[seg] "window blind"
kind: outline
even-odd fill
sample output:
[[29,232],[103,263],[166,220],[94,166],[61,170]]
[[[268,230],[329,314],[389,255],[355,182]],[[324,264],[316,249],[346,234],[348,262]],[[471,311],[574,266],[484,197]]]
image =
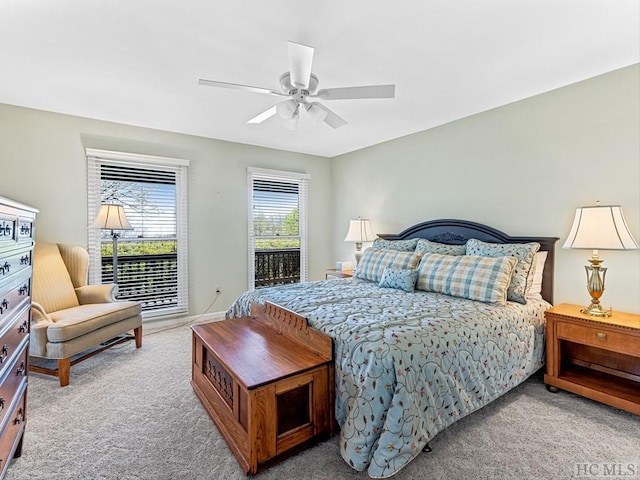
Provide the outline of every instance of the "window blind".
[[[188,311],[187,195],[186,190],[187,171],[188,161],[87,149],[88,167],[88,223],[92,223],[101,203],[117,203],[122,205],[133,230],[120,231],[118,242],[118,299],[142,301],[144,318]],[[90,279],[92,283],[108,283],[112,282],[111,231],[89,229]]]
[[261,169],[250,167],[248,171],[248,203],[249,207],[248,222],[248,241],[249,259],[248,284],[250,289],[260,286],[307,280],[307,202],[309,174]]

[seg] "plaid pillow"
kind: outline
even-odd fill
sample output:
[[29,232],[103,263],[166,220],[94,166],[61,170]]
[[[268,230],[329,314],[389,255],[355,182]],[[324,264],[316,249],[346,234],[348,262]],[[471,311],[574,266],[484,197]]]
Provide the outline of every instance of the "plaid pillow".
[[421,255],[413,252],[406,252],[394,250],[368,248],[364,251],[360,260],[357,266],[355,276],[362,279],[378,282],[380,281],[385,268],[406,269],[415,269],[420,261]]
[[535,242],[519,244],[517,243],[510,243],[504,244],[483,242],[476,239],[469,239],[466,245],[466,251],[467,255],[477,255],[491,257],[502,257],[504,256],[515,257],[517,260],[507,293],[507,300],[514,301],[523,304],[527,304],[526,296],[533,279],[534,270],[532,267],[535,254],[540,248],[540,244]]
[[488,303],[505,303],[507,290],[516,261],[513,257],[500,257],[496,258],[466,255],[462,256],[455,256],[426,253],[422,258],[418,271],[417,289],[427,291],[440,293]]

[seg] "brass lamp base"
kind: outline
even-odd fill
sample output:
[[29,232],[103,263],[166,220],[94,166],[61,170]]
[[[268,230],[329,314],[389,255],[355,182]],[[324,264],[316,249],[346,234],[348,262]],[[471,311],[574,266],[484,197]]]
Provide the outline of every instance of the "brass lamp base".
[[587,307],[580,309],[581,313],[587,314],[592,316],[601,317],[608,317],[612,316],[612,309],[604,310],[599,303],[596,304],[592,303]]
[[612,309],[604,310],[601,305],[599,300],[603,293],[605,288],[605,284],[604,282],[607,269],[600,266],[603,261],[598,257],[597,250],[594,250],[592,257],[588,261],[592,264],[589,266],[585,266],[587,277],[587,288],[591,297],[591,302],[589,306],[581,310],[581,312],[592,316],[601,317],[608,317],[612,315]]

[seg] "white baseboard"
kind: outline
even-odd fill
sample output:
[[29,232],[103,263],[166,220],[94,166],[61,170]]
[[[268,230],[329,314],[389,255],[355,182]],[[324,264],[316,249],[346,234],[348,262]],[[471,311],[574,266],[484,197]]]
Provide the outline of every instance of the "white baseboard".
[[156,332],[157,331],[178,327],[183,325],[205,323],[224,320],[226,311],[221,311],[219,312],[213,312],[205,314],[190,316],[153,318],[143,321],[143,334]]

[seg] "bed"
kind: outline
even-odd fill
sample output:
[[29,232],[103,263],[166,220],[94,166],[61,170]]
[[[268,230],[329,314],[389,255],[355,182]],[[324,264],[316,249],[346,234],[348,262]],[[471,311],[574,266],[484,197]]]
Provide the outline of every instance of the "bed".
[[[435,220],[418,224],[394,235],[380,235],[372,247],[365,251],[354,278],[302,283],[257,289],[240,296],[227,311],[227,319],[249,315],[252,303],[273,302],[308,318],[309,325],[332,337],[334,342],[336,383],[335,416],[340,429],[341,456],[356,471],[365,471],[373,478],[385,478],[393,475],[419,454],[437,434],[451,424],[494,400],[525,380],[542,366],[544,361],[544,311],[553,303],[553,280],[555,237],[512,237],[488,226],[461,220]],[[470,274],[481,279],[482,289],[477,288],[478,279],[468,282]],[[414,289],[406,287],[410,281],[400,277],[414,277]],[[538,282],[537,291],[530,290],[534,280]],[[459,276],[465,277],[463,282],[450,282]],[[515,284],[524,278],[526,288]],[[521,266],[530,260],[528,271]]]

